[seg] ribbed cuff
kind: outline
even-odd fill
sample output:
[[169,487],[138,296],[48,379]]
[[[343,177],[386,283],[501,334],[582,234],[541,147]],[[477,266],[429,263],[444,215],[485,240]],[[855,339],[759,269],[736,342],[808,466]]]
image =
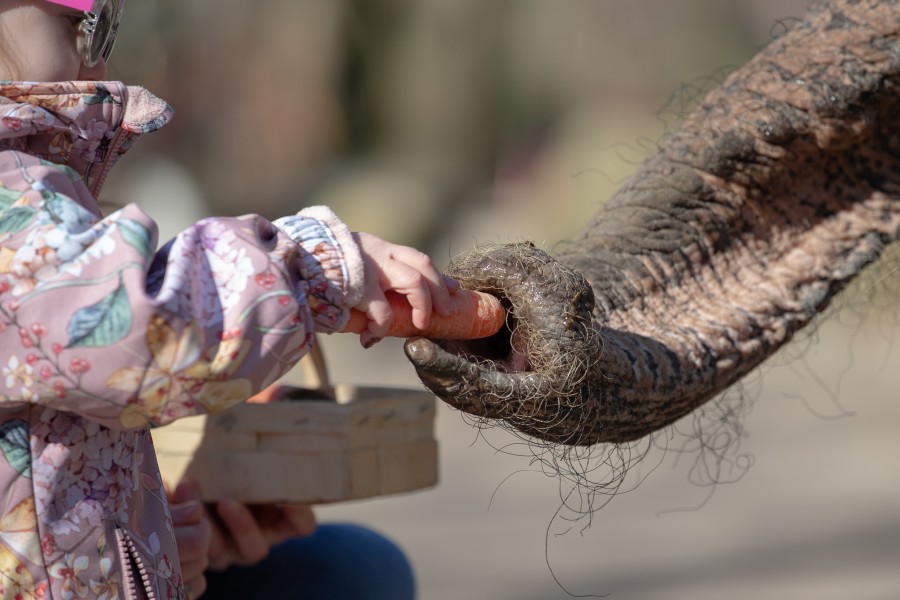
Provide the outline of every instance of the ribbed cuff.
[[365,290],[365,273],[364,264],[360,250],[347,225],[329,208],[325,206],[313,206],[301,210],[298,214],[305,217],[314,218],[326,224],[331,230],[338,244],[346,262],[348,280],[346,284],[347,302],[348,307],[354,307],[360,302]]

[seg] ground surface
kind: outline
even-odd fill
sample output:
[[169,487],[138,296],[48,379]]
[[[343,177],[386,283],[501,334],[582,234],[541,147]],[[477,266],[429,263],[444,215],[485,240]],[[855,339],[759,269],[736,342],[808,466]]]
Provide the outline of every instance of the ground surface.
[[[900,406],[896,395],[900,379],[900,351],[892,350],[896,318],[880,318],[863,325],[827,322],[813,345],[794,346],[790,352],[802,359],[776,358],[787,366],[770,366],[765,372],[748,417],[741,449],[753,456],[754,465],[740,482],[717,486],[709,503],[694,511],[664,512],[701,503],[709,490],[687,482],[694,453],[676,463],[672,452],[636,491],[621,496],[595,514],[591,528],[581,533],[582,522],[563,535],[567,524],[555,522],[546,552],[547,528],[559,504],[556,481],[536,472],[513,473],[529,467],[526,459],[496,453],[457,413],[441,406],[436,429],[441,446],[441,483],[434,489],[409,495],[319,508],[321,521],[351,520],[372,526],[396,539],[413,558],[423,600],[564,600],[570,596],[555,582],[550,567],[564,586],[574,594],[608,594],[619,599],[718,600],[722,598],[837,599],[894,599],[900,597]],[[364,352],[347,336],[336,336],[324,341],[334,381],[413,387],[418,383],[396,340]],[[489,437],[496,445],[512,439],[496,432]]]

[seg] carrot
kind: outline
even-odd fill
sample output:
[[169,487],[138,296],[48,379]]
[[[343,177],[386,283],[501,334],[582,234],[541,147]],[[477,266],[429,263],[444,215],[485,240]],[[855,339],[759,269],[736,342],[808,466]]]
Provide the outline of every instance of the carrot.
[[[476,339],[493,335],[505,324],[506,314],[499,300],[490,294],[459,288],[451,297],[453,308],[450,315],[442,316],[435,312],[431,316],[428,327],[424,330],[418,329],[412,322],[412,308],[406,300],[405,296],[389,291],[385,294],[392,308],[392,319],[387,335],[393,337],[421,336],[440,339]],[[359,334],[367,328],[368,319],[364,312],[353,309],[349,321],[342,331]]]

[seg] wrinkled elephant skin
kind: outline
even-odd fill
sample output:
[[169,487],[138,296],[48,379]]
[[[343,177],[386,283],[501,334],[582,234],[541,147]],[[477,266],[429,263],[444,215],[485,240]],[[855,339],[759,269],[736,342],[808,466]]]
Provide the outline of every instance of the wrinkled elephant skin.
[[728,388],[770,356],[820,313],[840,290],[900,235],[900,4],[885,0],[841,0],[815,6],[808,15],[712,92],[562,251],[552,257],[528,245],[479,247],[454,262],[448,270],[467,286],[497,294],[510,309],[509,328],[491,339],[472,342],[408,339],[405,350],[424,383],[446,402],[470,414],[502,420],[530,436],[573,445],[634,440],[666,426]]

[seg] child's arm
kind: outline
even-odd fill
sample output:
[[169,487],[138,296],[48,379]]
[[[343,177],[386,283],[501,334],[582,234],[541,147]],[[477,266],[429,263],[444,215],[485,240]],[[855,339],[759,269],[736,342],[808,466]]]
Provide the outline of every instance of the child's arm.
[[[130,205],[103,219],[83,183],[72,171],[17,152],[2,152],[0,162],[0,402],[34,403],[87,416],[113,427],[141,427],[162,424],[188,414],[220,410],[244,400],[285,373],[311,345],[313,331],[339,331],[352,306],[364,301],[377,308],[378,294],[366,279],[373,273],[384,274],[389,285],[405,285],[411,301],[424,309],[432,300],[439,310],[448,295],[433,267],[421,264],[411,268],[423,275],[417,284],[408,274],[406,261],[391,259],[378,270],[366,262],[398,248],[360,236],[366,249],[362,254],[352,235],[329,211],[321,209],[278,220],[275,225],[258,216],[202,220],[155,253],[155,224],[138,208]],[[380,316],[373,311],[375,336]]]
[[[386,334],[391,320],[391,308],[385,296],[385,291],[391,290],[404,296],[413,309],[412,316],[414,323],[423,329],[427,326],[433,310],[442,315],[447,315],[452,308],[450,296],[458,287],[457,281],[442,276],[427,255],[413,248],[391,243],[368,233],[350,233],[331,211],[323,206],[302,210],[298,215],[275,220],[276,224],[312,252],[316,250],[318,237],[303,232],[303,227],[310,228],[310,217],[328,225],[329,235],[333,235],[349,257],[346,263],[353,279],[363,282],[347,299],[347,305],[366,314],[369,318],[367,330],[361,333],[360,342],[368,348]],[[350,314],[344,312],[339,325],[328,322],[328,332],[340,331]],[[318,295],[319,286],[313,285],[310,293]],[[301,225],[296,224],[296,219],[301,219]],[[327,298],[318,298],[327,303]]]

